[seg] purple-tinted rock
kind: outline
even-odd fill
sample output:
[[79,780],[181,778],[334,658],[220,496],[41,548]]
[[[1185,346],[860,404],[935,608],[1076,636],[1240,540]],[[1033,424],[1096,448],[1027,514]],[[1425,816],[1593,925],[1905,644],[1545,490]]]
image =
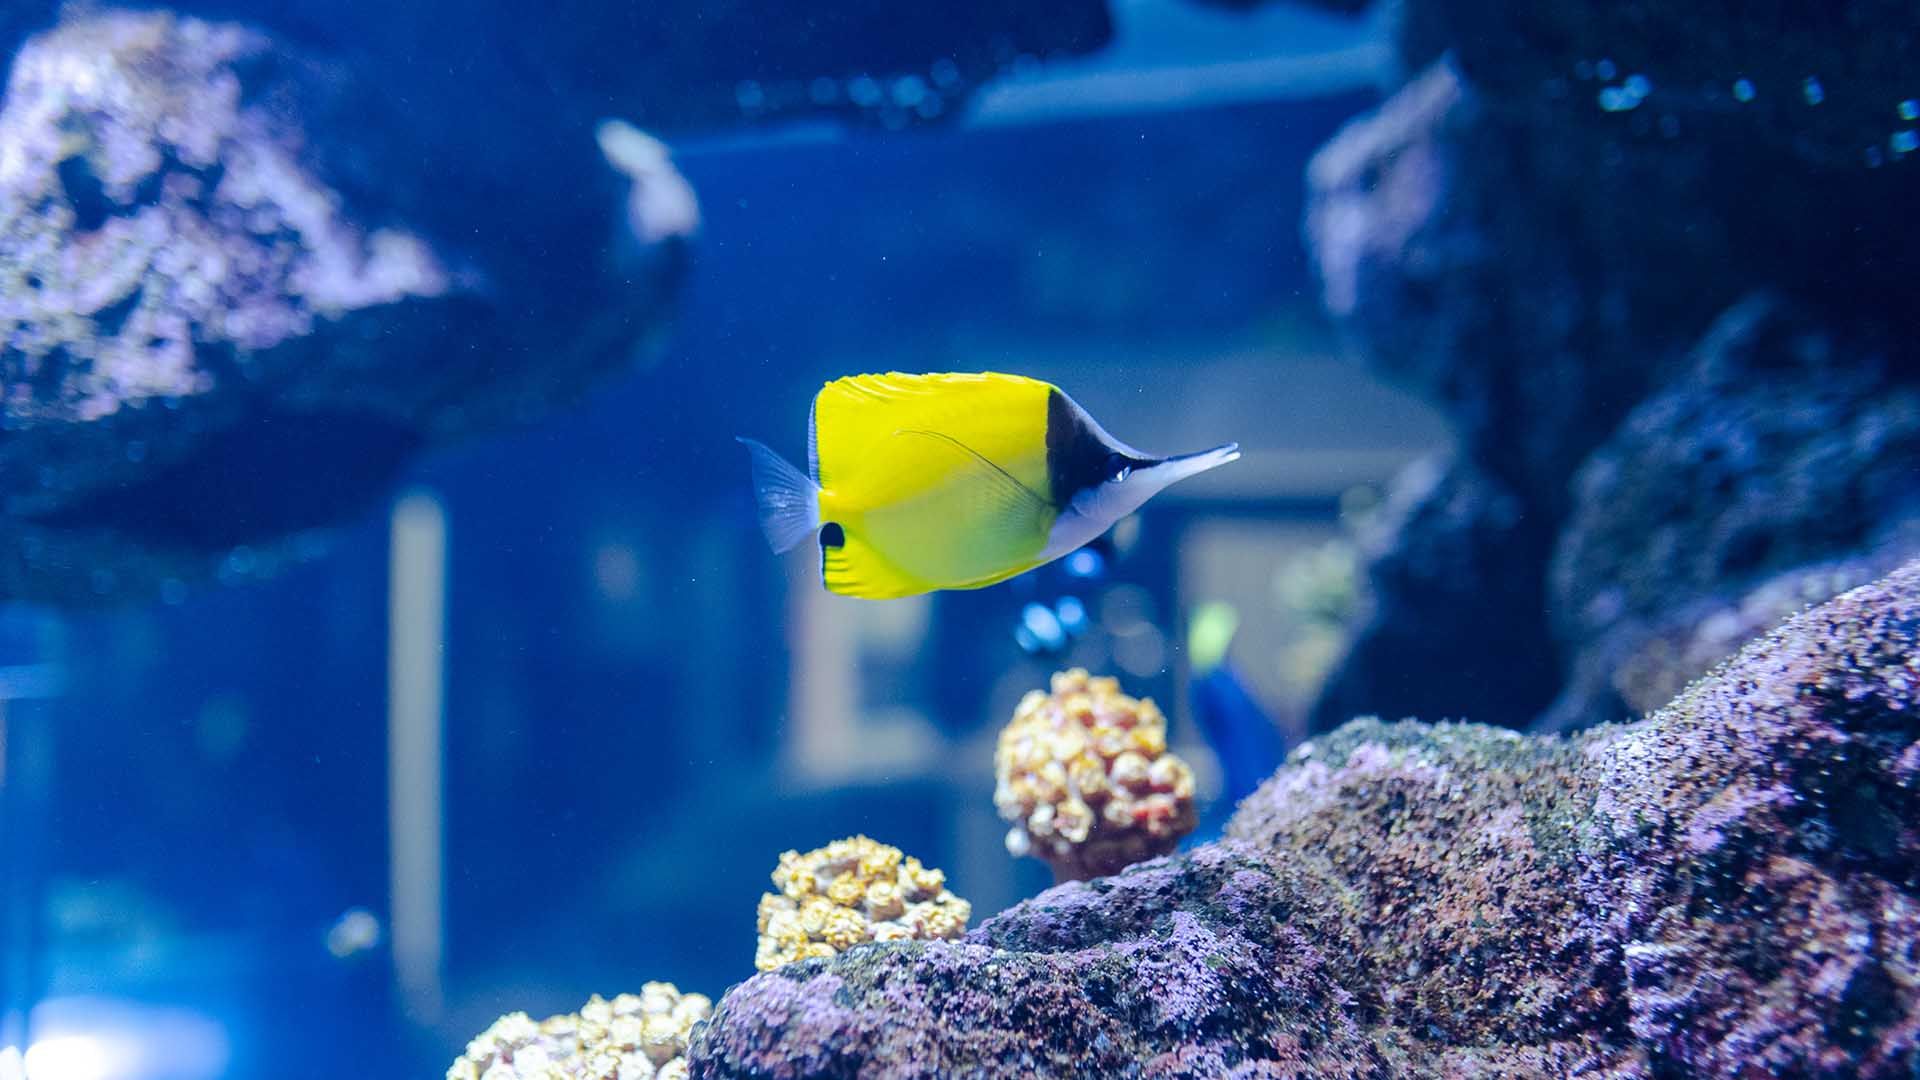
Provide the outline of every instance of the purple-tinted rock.
[[1551,575],[1555,628],[1571,662],[1570,680],[1546,720],[1570,728],[1654,709],[1719,660],[1793,611],[1871,579],[1920,553],[1920,388],[1905,375],[1915,361],[1910,344],[1833,333],[1771,297],[1756,297],[1732,310],[1701,343],[1690,370],[1637,408],[1577,476],[1577,504],[1557,544]]
[[[1349,937],[1332,893],[1235,845],[1215,845],[1189,855],[1146,862],[1114,878],[1059,886],[990,920],[958,944],[862,946],[829,961],[808,961],[755,977],[731,990],[689,1054],[694,1077],[852,1078],[1039,1077],[1365,1076],[1378,1074],[1384,1063],[1362,1035],[1363,1004],[1346,993],[1359,943]],[[1312,1062],[1337,1059],[1347,1062],[1339,1072],[1307,1072]]]
[[1711,213],[1669,223],[1666,218],[1701,178],[1699,154],[1622,155],[1601,144],[1555,141],[1488,115],[1480,95],[1443,62],[1405,87],[1374,114],[1351,125],[1311,160],[1306,228],[1330,313],[1369,365],[1442,406],[1456,427],[1466,454],[1522,497],[1529,512],[1553,519],[1565,511],[1568,475],[1738,294],[1723,278],[1724,224]]
[[1226,842],[1138,866],[1117,877],[1055,888],[988,921],[959,945],[875,945],[757,976],[729,991],[689,1053],[695,1077],[1484,1077],[1911,1077],[1920,1057],[1920,566],[1920,562],[1793,619],[1646,721],[1559,739],[1473,725],[1357,722],[1305,746],[1235,814]]
[[168,579],[258,569],[289,550],[287,536],[335,521],[375,497],[414,449],[433,440],[530,417],[576,396],[592,379],[626,365],[638,343],[666,320],[682,236],[655,245],[668,255],[636,274],[595,254],[613,232],[631,181],[602,162],[580,184],[600,200],[591,241],[556,234],[546,272],[569,271],[573,290],[527,289],[526,252],[512,229],[436,231],[437,220],[409,221],[404,192],[424,182],[393,142],[411,124],[349,64],[302,55],[249,28],[158,13],[107,12],[80,17],[28,43],[15,59],[0,117],[0,491],[7,527],[0,535],[0,598],[63,600],[142,591]]
[[[1766,625],[1757,611],[1743,634],[1694,634],[1690,622],[1743,603],[1740,588],[1801,562],[1849,562],[1848,580],[1885,569],[1914,549],[1880,544],[1847,508],[1835,516],[1796,511],[1753,522],[1743,542],[1763,555],[1746,570],[1725,559],[1725,577],[1609,609],[1613,579],[1585,571],[1652,555],[1631,533],[1692,493],[1679,457],[1668,470],[1650,461],[1602,507],[1574,479],[1631,416],[1685,390],[1696,344],[1742,297],[1769,291],[1849,336],[1790,372],[1759,366],[1745,409],[1796,409],[1796,395],[1828,374],[1843,388],[1856,361],[1878,371],[1868,381],[1887,389],[1917,384],[1911,355],[1875,356],[1873,343],[1911,340],[1916,325],[1911,293],[1920,258],[1903,220],[1920,154],[1866,153],[1862,126],[1874,112],[1883,143],[1911,99],[1890,56],[1920,25],[1911,11],[1889,3],[1853,3],[1817,18],[1660,3],[1497,5],[1474,0],[1404,0],[1401,51],[1410,62],[1443,44],[1448,54],[1339,136],[1313,159],[1306,227],[1329,310],[1366,362],[1441,406],[1459,432],[1463,465],[1509,492],[1530,544],[1508,547],[1482,578],[1451,580],[1455,595],[1492,597],[1494,612],[1530,591],[1539,606],[1493,625],[1538,628],[1552,610],[1562,632],[1509,654],[1509,634],[1490,634],[1482,646],[1451,637],[1460,621],[1402,598],[1402,568],[1453,537],[1442,515],[1409,515],[1403,539],[1383,546],[1369,574],[1381,598],[1315,713],[1322,727],[1363,711],[1474,716],[1520,724],[1546,699],[1559,699],[1545,722],[1578,726],[1652,707]],[[1862,395],[1817,407],[1821,420],[1770,426],[1773,460],[1802,460],[1801,479],[1827,493],[1880,484],[1862,471],[1898,472],[1909,453],[1899,440],[1869,441],[1842,455],[1820,427],[1887,422]],[[1402,679],[1376,659],[1413,640],[1447,640],[1449,668],[1558,667],[1562,687],[1490,712],[1418,663]],[[1568,632],[1566,601],[1597,597],[1602,621],[1628,611],[1665,641],[1687,637],[1686,660],[1658,672],[1632,634],[1599,647],[1587,631]],[[1545,589],[1549,561],[1574,513],[1594,542]],[[1761,506],[1769,487],[1756,469],[1726,482],[1754,482],[1752,493],[1713,499]],[[1687,424],[1741,423],[1697,395]],[[1756,72],[1768,72],[1768,109],[1748,98]],[[1674,428],[1668,450],[1680,455],[1693,432]],[[1636,574],[1664,584],[1657,555]],[[1804,68],[1786,101],[1785,70]],[[1597,551],[1601,537],[1622,538],[1617,552]],[[1638,681],[1644,688],[1621,697],[1617,684]]]

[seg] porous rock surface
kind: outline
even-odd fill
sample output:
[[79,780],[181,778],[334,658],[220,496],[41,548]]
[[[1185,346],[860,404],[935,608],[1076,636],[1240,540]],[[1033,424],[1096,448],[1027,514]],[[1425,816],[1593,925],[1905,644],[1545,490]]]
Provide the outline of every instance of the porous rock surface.
[[1916,563],[1788,621],[1645,721],[1563,737],[1526,736],[1486,726],[1358,721],[1307,745],[1237,812],[1225,841],[1139,865],[1115,877],[1059,886],[988,921],[959,943],[876,945],[759,975],[731,989],[689,1051],[690,1074],[703,1078],[1108,1077],[1910,1077],[1920,1056],[1920,567]]
[[[475,216],[454,227],[422,207],[473,206],[456,196],[422,199],[424,189],[476,186],[410,133],[428,122],[383,97],[374,74],[347,61],[309,55],[251,27],[154,11],[78,10],[58,27],[30,39],[14,57],[0,114],[0,599],[65,601],[133,595],[223,569],[254,571],[300,545],[287,539],[361,510],[421,444],[539,415],[626,362],[667,319],[683,236],[663,238],[648,266],[617,265],[604,253],[636,177],[623,176],[582,136],[588,166],[575,176],[591,226],[543,211],[543,247],[526,244],[528,222]],[[572,281],[569,290],[527,288],[535,272]]]

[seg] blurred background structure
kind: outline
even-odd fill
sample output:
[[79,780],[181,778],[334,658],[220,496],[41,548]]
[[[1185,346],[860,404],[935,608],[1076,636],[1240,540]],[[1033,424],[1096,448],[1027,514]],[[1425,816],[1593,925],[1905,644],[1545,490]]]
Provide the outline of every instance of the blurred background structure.
[[[168,404],[208,426],[86,430],[82,414],[18,410],[1,452],[13,478],[52,447],[98,442],[103,462],[10,490],[4,700],[0,1076],[63,1079],[431,1075],[501,1011],[554,1012],[656,978],[715,994],[751,971],[753,907],[779,852],[865,830],[943,867],[983,916],[1043,886],[1044,867],[1008,858],[992,805],[992,738],[1021,694],[1075,663],[1164,703],[1217,822],[1226,774],[1190,711],[1189,616],[1222,607],[1267,750],[1297,738],[1358,599],[1353,534],[1397,469],[1448,441],[1437,415],[1338,356],[1299,238],[1306,157],[1373,96],[1388,53],[1377,27],[1287,6],[1243,14],[1165,0],[925,12],[879,36],[865,4],[832,5],[838,33],[788,41],[794,56],[724,48],[725,35],[667,51],[619,5],[577,5],[566,37],[465,36],[404,5],[180,4],[178,11],[259,25],[270,44],[233,69],[274,102],[311,102],[307,70],[364,75],[414,99],[428,169],[396,159],[395,117],[297,112],[350,225],[410,223],[448,277],[402,316],[381,298],[351,334],[322,316],[302,347],[240,352],[266,379],[312,382],[311,356],[368,355],[369,388],[312,385],[328,416],[381,417],[335,442],[273,414],[224,442],[179,433],[223,429],[226,388]],[[1240,440],[1245,460],[1166,495],[1094,550],[993,590],[876,604],[825,595],[808,557],[774,560],[756,534],[735,432],[798,452],[812,391],[840,373],[887,370],[1012,369],[1064,385],[1115,433],[1152,450]],[[64,33],[59,49],[120,48],[136,72],[168,32],[140,22]],[[412,399],[396,380],[438,355],[491,349]],[[779,37],[777,4],[721,10],[724,25]],[[673,164],[604,127],[602,111],[666,137]],[[0,20],[10,50],[53,21],[23,10]],[[461,22],[510,27],[514,7],[462,6]],[[126,446],[139,438],[180,467],[150,474]],[[688,186],[698,199],[698,239],[674,196]],[[448,60],[394,66],[395,43]],[[459,239],[464,214],[492,235]]]

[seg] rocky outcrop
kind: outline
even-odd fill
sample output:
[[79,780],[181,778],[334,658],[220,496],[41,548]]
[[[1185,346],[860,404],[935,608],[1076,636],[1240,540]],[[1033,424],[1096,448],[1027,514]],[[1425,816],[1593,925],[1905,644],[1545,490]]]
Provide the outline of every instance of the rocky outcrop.
[[602,161],[580,186],[600,193],[593,240],[557,233],[544,272],[576,281],[575,290],[530,289],[526,253],[514,229],[447,231],[430,215],[410,215],[405,192],[435,181],[399,143],[408,127],[357,67],[307,56],[247,27],[154,13],[109,12],[78,18],[29,42],[14,61],[0,120],[0,459],[6,527],[0,534],[0,598],[56,600],[141,594],[168,580],[261,569],[290,548],[286,538],[350,514],[377,494],[414,449],[431,441],[537,415],[629,361],[635,348],[666,321],[685,235],[654,236],[642,273],[600,255],[633,185],[659,179],[624,175]]
[[1551,565],[1549,600],[1558,637],[1573,660],[1567,687],[1545,720],[1558,728],[1652,710],[1736,647],[1800,608],[1884,574],[1920,548],[1920,386],[1900,371],[1903,344],[1828,329],[1773,297],[1758,296],[1736,307],[1712,329],[1686,370],[1636,408],[1575,476],[1576,506],[1563,529]]
[[858,948],[830,962],[808,961],[756,977],[730,991],[688,1059],[695,1077],[1022,1077],[1219,1076],[1254,1059],[1300,1068],[1336,1055],[1364,1068],[1382,1061],[1358,1020],[1363,1008],[1346,991],[1357,942],[1344,939],[1331,894],[1269,865],[1250,849],[1230,843],[1143,864],[1118,877],[1059,887],[995,919],[960,943]]
[[[1407,574],[1429,550],[1461,544],[1460,499],[1405,517],[1398,537],[1376,545],[1372,612],[1315,712],[1323,728],[1360,712],[1461,715],[1502,724],[1578,727],[1645,710],[1764,627],[1765,618],[1716,623],[1717,646],[1699,637],[1643,689],[1622,690],[1652,620],[1667,634],[1698,624],[1705,609],[1769,608],[1749,591],[1797,577],[1796,597],[1920,552],[1860,513],[1747,515],[1762,491],[1705,493],[1693,488],[1692,436],[1753,426],[1757,410],[1772,409],[1763,456],[1820,470],[1820,492],[1879,487],[1916,463],[1907,440],[1868,438],[1844,454],[1822,429],[1901,421],[1846,409],[1917,384],[1910,283],[1920,262],[1898,219],[1920,162],[1920,107],[1897,56],[1920,32],[1911,10],[1879,1],[1847,4],[1818,20],[1645,0],[1615,5],[1572,0],[1518,6],[1471,0],[1394,0],[1388,11],[1408,80],[1387,102],[1334,139],[1311,163],[1307,229],[1329,310],[1364,361],[1443,407],[1459,433],[1460,457],[1447,491],[1492,490],[1505,497],[1512,536],[1484,549],[1490,574],[1442,579]],[[1715,551],[1718,536],[1742,531],[1746,556],[1653,601],[1671,611],[1608,601],[1620,592],[1606,572],[1648,554],[1628,533],[1683,497],[1694,501],[1661,537],[1676,550]],[[1699,375],[1758,297],[1826,345],[1784,367],[1759,364],[1724,408],[1696,391]],[[1524,692],[1491,702],[1457,674],[1506,666],[1521,673]],[[1646,418],[1664,411],[1692,427],[1650,440]],[[1483,626],[1544,628],[1551,611],[1553,633],[1473,639]],[[1427,474],[1405,478],[1400,502],[1414,505],[1435,489]],[[1396,646],[1407,641],[1446,642],[1431,663]],[[1828,379],[1856,394],[1849,404],[1805,390]],[[1607,482],[1622,458],[1635,461],[1633,484]],[[1665,583],[1664,567],[1642,563],[1648,583]],[[1859,564],[1838,578],[1826,571],[1835,560]],[[1407,659],[1401,671],[1379,662],[1389,652]],[[1613,553],[1599,550],[1604,536],[1625,540]]]
[[986,922],[959,944],[876,945],[758,975],[728,992],[689,1052],[693,1077],[1036,1077],[1735,1076],[1906,1077],[1920,1056],[1920,699],[1920,563],[1794,618],[1645,721],[1566,737],[1525,736],[1487,726],[1360,721],[1305,746],[1235,814],[1227,841],[1137,866],[1115,877],[1057,887]]

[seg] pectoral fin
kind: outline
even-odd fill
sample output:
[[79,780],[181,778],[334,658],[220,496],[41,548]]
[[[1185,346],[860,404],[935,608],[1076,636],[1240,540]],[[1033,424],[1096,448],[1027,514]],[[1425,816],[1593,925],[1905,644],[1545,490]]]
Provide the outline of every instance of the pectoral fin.
[[935,431],[919,429],[904,429],[895,433],[897,437],[925,439],[944,447],[955,456],[954,472],[970,484],[978,484],[985,493],[984,500],[987,504],[1000,508],[1009,516],[1034,517],[1051,511],[1051,504],[1042,496],[1027,486],[1005,469],[960,440]]

